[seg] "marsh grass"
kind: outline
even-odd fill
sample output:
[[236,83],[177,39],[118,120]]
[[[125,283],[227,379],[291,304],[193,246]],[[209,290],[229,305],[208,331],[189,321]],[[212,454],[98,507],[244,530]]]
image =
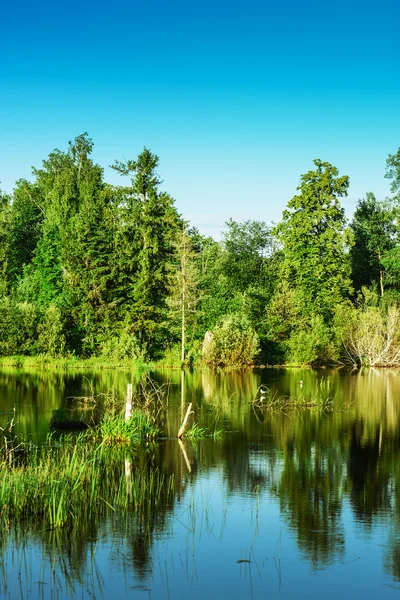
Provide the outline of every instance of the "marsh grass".
[[160,502],[171,501],[173,497],[173,477],[165,476],[157,470],[145,466],[138,467],[132,454],[129,460],[133,466],[128,476],[125,471],[124,455],[109,448],[103,442],[95,446],[85,443],[84,434],[76,440],[65,438],[63,447],[53,448],[51,437],[46,448],[28,448],[23,462],[10,467],[4,459],[1,465],[2,477],[0,484],[0,521],[8,527],[13,522],[23,526],[28,523],[39,529],[56,529],[68,526],[71,530],[77,525],[81,526],[121,509],[139,512],[143,517]]
[[160,436],[161,432],[154,422],[153,418],[148,414],[142,410],[135,409],[132,414],[131,418],[126,423],[123,415],[105,415],[102,420],[93,433],[99,436],[104,444],[109,445],[125,445],[134,443],[144,440],[153,439]]
[[223,429],[219,429],[215,428],[212,430],[204,426],[200,426],[197,422],[194,422],[191,428],[187,430],[183,437],[190,440],[193,443],[204,439],[209,436],[215,440],[221,439],[223,433]]
[[191,441],[194,442],[205,438],[207,434],[207,428],[199,425],[198,423],[194,422],[190,429],[188,429],[184,436],[185,437]]
[[253,407],[260,410],[279,411],[284,411],[292,409],[310,409],[314,408],[322,412],[330,412],[334,409],[335,399],[331,389],[331,384],[330,378],[322,379],[317,385],[317,388],[308,399],[302,390],[297,396],[282,395],[277,392],[272,392],[268,387],[263,384],[259,387],[253,399],[250,403]]
[[73,355],[57,358],[44,354],[34,356],[29,356],[21,355],[0,357],[0,365],[18,368],[31,368],[63,370],[104,370],[116,368],[144,373],[149,370],[149,366],[141,359],[107,359],[99,357],[85,358],[80,358]]

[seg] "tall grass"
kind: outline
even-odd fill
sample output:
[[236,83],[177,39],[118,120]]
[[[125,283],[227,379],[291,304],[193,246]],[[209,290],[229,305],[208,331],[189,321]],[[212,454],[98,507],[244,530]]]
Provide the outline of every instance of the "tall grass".
[[153,510],[157,503],[173,500],[173,478],[165,476],[158,471],[147,467],[137,467],[134,455],[129,458],[131,468],[128,474],[125,467],[125,454],[113,451],[103,442],[94,447],[90,444],[84,443],[84,434],[74,442],[67,440],[63,447],[55,448],[50,444],[45,448],[40,449],[28,448],[23,459],[17,462],[11,467],[5,460],[0,466],[2,473],[0,488],[0,520],[8,526],[12,521],[21,525],[28,522],[41,529],[54,529],[67,526],[73,528],[78,524],[91,521],[120,508],[143,511],[143,505]]
[[153,439],[160,435],[160,431],[149,414],[141,410],[134,410],[130,419],[126,423],[123,415],[105,415],[103,419],[96,429],[94,433],[99,436],[104,444],[111,445],[122,445],[134,443],[143,440]]

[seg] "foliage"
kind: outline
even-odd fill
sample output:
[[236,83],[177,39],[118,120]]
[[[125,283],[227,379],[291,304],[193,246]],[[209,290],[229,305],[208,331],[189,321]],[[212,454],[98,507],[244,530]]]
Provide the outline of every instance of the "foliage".
[[[321,364],[337,360],[344,332],[339,315],[348,306],[359,312],[355,294],[366,286],[380,290],[382,299],[376,310],[383,322],[378,328],[385,329],[392,306],[400,301],[400,263],[398,239],[398,195],[400,187],[400,153],[388,156],[386,176],[390,179],[394,198],[381,203],[370,192],[358,204],[349,230],[340,200],[347,195],[349,180],[328,162],[314,160],[314,168],[301,177],[298,192],[289,202],[280,223],[273,227],[260,220],[228,221],[220,242],[201,234],[179,215],[173,198],[161,188],[158,156],[145,147],[135,159],[114,162],[113,169],[129,180],[127,185],[109,185],[104,178],[104,170],[92,160],[94,144],[86,132],[69,142],[66,150],[54,149],[32,173],[32,181],[17,180],[12,196],[0,191],[0,354],[39,355],[43,365],[52,360],[61,365],[79,358],[101,359],[114,365],[142,362],[187,366],[197,360],[206,331],[215,335],[204,359],[211,365],[242,366],[254,364],[256,359],[274,363]],[[357,355],[356,362],[367,360]]]
[[367,289],[363,289],[363,295],[359,299],[359,306],[354,306],[349,303],[345,303],[337,307],[335,318],[335,327],[343,345],[343,361],[348,363],[369,366],[400,366],[400,309],[397,305],[379,306],[373,299]]
[[140,360],[144,358],[138,341],[136,337],[125,329],[119,334],[109,338],[104,343],[101,354],[105,359],[118,362],[128,360]]
[[393,249],[395,245],[396,225],[395,221],[396,211],[392,202],[378,202],[373,193],[368,193],[365,199],[359,200],[351,225],[355,242],[351,249],[352,277],[355,290],[359,291],[363,287],[375,284],[379,285],[381,295],[384,294],[386,276],[384,263],[393,274],[389,260],[384,258],[388,252]]
[[396,194],[399,199],[400,187],[400,147],[395,154],[388,156],[386,163],[386,172],[385,177],[391,181],[391,189],[392,193]]
[[121,195],[119,217],[121,221],[116,241],[120,259],[117,264],[120,301],[120,312],[124,318],[129,320],[130,331],[136,335],[143,353],[154,355],[162,347],[166,331],[166,320],[169,268],[174,256],[174,243],[176,232],[180,224],[180,219],[174,205],[174,201],[167,193],[159,191],[158,187],[161,182],[156,173],[159,160],[157,156],[145,148],[135,161],[116,162],[113,167],[122,175],[132,175],[131,186],[120,190]]
[[325,319],[329,318],[335,305],[351,292],[350,269],[347,248],[351,240],[346,229],[346,222],[343,209],[340,205],[339,199],[346,196],[349,183],[347,175],[339,177],[337,168],[326,162],[315,160],[316,169],[303,175],[298,189],[300,193],[292,198],[288,204],[288,210],[284,210],[282,222],[274,229],[284,247],[280,273],[283,280],[288,282],[291,288],[298,291],[301,302],[301,310],[304,315],[321,314]]
[[214,329],[211,342],[203,356],[204,361],[211,366],[232,366],[239,367],[253,365],[259,352],[259,339],[256,333],[247,319],[241,315],[235,314],[231,314],[223,318]]
[[301,328],[298,330],[293,330],[289,338],[286,343],[287,349],[287,362],[298,365],[309,364],[307,365],[324,364],[331,364],[338,356],[334,345],[332,341],[331,331],[325,323],[320,315],[316,315],[305,328]]
[[40,350],[37,341],[37,330],[39,318],[39,313],[37,308],[34,304],[26,303],[17,303],[9,297],[5,296],[0,299],[0,355],[4,356],[16,354],[35,354]]
[[168,299],[168,304],[170,308],[170,317],[169,315],[170,329],[177,330],[176,337],[180,337],[181,343],[180,362],[184,365],[186,358],[188,333],[192,342],[196,329],[196,308],[200,300],[199,285],[200,276],[197,259],[197,253],[192,242],[189,234],[184,223],[182,231],[177,231],[177,238],[174,243],[175,253],[176,257],[175,264],[171,264],[170,281],[170,295]]
[[47,308],[43,321],[38,326],[38,341],[41,351],[51,357],[55,358],[64,356],[66,351],[66,341],[64,333],[64,323],[60,309],[56,305],[52,304]]

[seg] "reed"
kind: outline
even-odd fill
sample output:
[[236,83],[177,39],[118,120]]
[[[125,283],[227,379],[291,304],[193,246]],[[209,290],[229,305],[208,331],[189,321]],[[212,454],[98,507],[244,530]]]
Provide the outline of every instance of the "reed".
[[187,438],[191,441],[194,442],[198,441],[205,438],[207,434],[207,428],[205,427],[199,426],[198,423],[194,422],[192,426],[184,435]]
[[72,529],[78,524],[90,523],[121,508],[135,511],[144,518],[146,511],[155,510],[157,504],[173,501],[173,479],[147,466],[139,466],[135,456],[131,455],[132,468],[128,477],[125,471],[124,454],[112,450],[103,442],[94,447],[82,439],[75,443],[72,438],[65,438],[63,447],[55,448],[50,443],[44,448],[27,448],[23,462],[11,466],[4,458],[0,467],[3,471],[0,486],[0,520],[8,528],[12,522],[23,526],[27,523],[39,529],[58,529],[66,526]]
[[160,431],[154,422],[151,416],[142,410],[135,409],[132,413],[132,415],[126,423],[123,415],[105,415],[100,423],[94,430],[95,434],[99,436],[105,445],[125,445],[147,440],[153,439],[160,435]]
[[250,403],[255,409],[273,411],[285,411],[293,409],[316,409],[322,412],[331,412],[334,408],[335,398],[331,391],[331,387],[330,378],[321,380],[312,396],[307,399],[305,393],[301,392],[298,396],[281,395],[276,392],[272,392],[267,386],[262,385],[258,388],[254,397]]

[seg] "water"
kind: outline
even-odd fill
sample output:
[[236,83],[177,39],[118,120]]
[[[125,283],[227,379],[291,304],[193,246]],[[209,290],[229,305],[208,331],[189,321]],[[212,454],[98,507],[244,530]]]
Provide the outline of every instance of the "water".
[[[400,372],[388,370],[347,371],[266,369],[258,372],[235,373],[196,372],[185,376],[183,394],[181,372],[158,372],[151,375],[161,384],[168,384],[168,409],[164,417],[165,440],[137,455],[137,464],[159,467],[167,476],[174,475],[173,498],[166,497],[149,511],[127,514],[117,508],[92,523],[78,524],[73,531],[43,531],[9,525],[0,534],[0,597],[5,598],[173,598],[304,598],[386,598],[397,597],[400,590],[400,437]],[[100,409],[100,401],[95,407],[64,400],[71,396],[95,396],[113,388],[124,394],[128,382],[138,385],[138,376],[127,372],[103,371],[94,373],[24,372],[9,369],[0,372],[0,411],[16,410],[17,430],[21,438],[40,445],[46,438],[53,409],[66,408],[75,416],[95,416]],[[180,445],[175,437],[188,402],[193,402],[196,421],[210,430],[223,429],[221,438]],[[285,412],[267,411],[251,405],[262,382],[269,388],[271,396],[292,396],[314,408],[288,408]],[[317,408],[325,400],[333,401],[333,411],[327,413]],[[2,427],[10,416],[0,414]]]

